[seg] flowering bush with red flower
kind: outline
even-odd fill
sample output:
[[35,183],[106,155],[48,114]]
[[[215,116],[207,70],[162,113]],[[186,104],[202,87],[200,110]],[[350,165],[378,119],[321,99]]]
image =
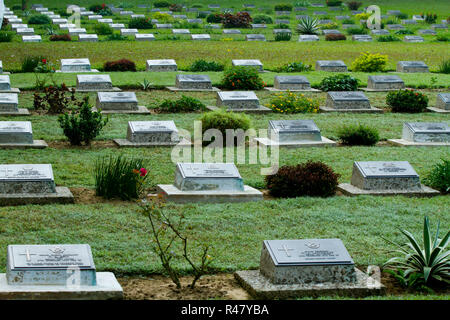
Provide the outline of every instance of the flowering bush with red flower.
[[237,12],[236,14],[226,13],[222,15],[222,23],[224,28],[250,28],[251,26],[251,22],[253,21],[250,15],[246,12]]
[[427,96],[415,90],[409,89],[405,89],[403,90],[394,91],[388,93],[386,97],[386,102],[389,107],[391,107],[392,112],[396,112],[419,113],[425,111],[428,106],[428,101],[429,101]]
[[261,90],[267,85],[260,76],[258,70],[252,67],[240,66],[235,66],[226,70],[223,77],[222,82],[222,86],[224,89],[235,90]]
[[97,14],[104,16],[112,16],[113,14],[110,8],[104,3],[100,4],[91,5],[88,10],[92,11]]

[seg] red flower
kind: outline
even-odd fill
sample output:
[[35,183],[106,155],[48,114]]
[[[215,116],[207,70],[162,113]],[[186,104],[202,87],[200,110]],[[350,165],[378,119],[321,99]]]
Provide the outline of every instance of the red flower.
[[106,5],[104,2],[101,6],[104,10],[106,6]]
[[47,60],[46,59],[42,59],[42,63],[45,64],[47,63]]
[[140,171],[140,175],[141,177],[145,177],[146,176],[148,172],[145,168],[141,168]]

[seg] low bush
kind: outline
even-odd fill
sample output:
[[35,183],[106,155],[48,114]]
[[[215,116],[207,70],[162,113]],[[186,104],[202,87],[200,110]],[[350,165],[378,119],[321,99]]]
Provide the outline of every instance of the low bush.
[[355,21],[351,19],[345,19],[341,21],[343,23],[341,24],[346,24],[355,25]]
[[176,12],[181,12],[183,10],[183,6],[180,4],[171,4],[169,7],[169,11]]
[[14,36],[14,32],[8,31],[0,31],[0,42],[4,43],[5,42],[11,42]]
[[367,29],[366,29],[363,27],[355,27],[353,28],[348,28],[346,31],[348,35],[364,35],[368,33]]
[[290,32],[282,32],[280,33],[276,33],[275,36],[274,40],[277,41],[290,41],[292,37],[292,33]]
[[337,29],[338,28],[338,24],[334,22],[330,22],[332,23],[320,24],[320,29],[325,30]]
[[46,60],[47,59],[43,56],[25,56],[22,60],[22,65],[21,70],[23,73],[27,73],[34,72],[35,69],[42,60]]
[[153,6],[156,8],[166,8],[170,7],[171,4],[167,1],[157,1],[153,3]]
[[134,18],[130,20],[128,26],[132,29],[152,29],[154,26],[149,18]]
[[223,18],[222,23],[224,28],[250,28],[251,26],[252,19],[250,15],[246,12],[237,12],[236,14],[228,13],[223,14]]
[[7,30],[9,29],[8,24],[9,26],[9,20],[7,18],[3,18],[0,30]]
[[450,74],[450,59],[449,59],[442,61],[439,66],[438,72],[441,73],[446,74]]
[[361,2],[355,1],[349,1],[348,3],[347,1],[347,6],[349,9],[350,10],[358,10],[359,8],[362,4]]
[[118,33],[114,33],[110,35],[106,38],[108,42],[109,41],[123,41],[127,40],[127,37],[126,36],[122,36],[122,35]]
[[291,11],[293,10],[293,6],[291,4],[287,4],[286,3],[282,4],[279,4],[275,5],[274,10],[277,11]]
[[340,75],[331,76],[324,78],[321,82],[319,86],[320,90],[325,91],[356,91],[358,88],[359,80],[352,76],[343,74],[338,74]]
[[392,35],[381,35],[383,36],[379,36],[377,39],[378,42],[392,42],[401,41],[400,39]]
[[363,12],[363,13],[356,14],[355,17],[358,20],[356,21],[363,20],[367,20],[370,16],[370,14],[368,13]]
[[94,28],[96,34],[101,35],[109,35],[113,34],[114,30],[114,29],[107,24],[105,23],[97,23]]
[[121,60],[106,62],[103,67],[104,71],[112,72],[116,71],[123,72],[131,71],[135,72],[136,70],[136,66],[134,62],[126,59],[121,59]]
[[214,61],[207,61],[203,59],[198,59],[191,64],[188,69],[189,71],[198,72],[204,72],[211,71],[216,72],[223,71],[224,69],[224,64],[219,63]]
[[206,106],[199,100],[195,98],[182,95],[180,99],[175,101],[173,100],[165,100],[155,109],[159,112],[164,113],[172,113],[191,112],[195,112],[202,111],[206,110]]
[[268,107],[277,113],[291,114],[292,113],[318,113],[319,109],[319,101],[307,97],[303,94],[295,94],[289,91],[284,92],[273,94]]
[[222,86],[224,89],[235,90],[260,90],[264,88],[265,84],[260,76],[259,71],[252,67],[239,66],[235,66],[225,70],[224,75],[222,81]]
[[153,16],[154,19],[158,20],[159,23],[174,23],[176,20],[170,15],[166,13],[164,13],[156,12]]
[[446,42],[450,40],[448,39],[450,39],[448,35],[444,34],[440,34],[436,36],[436,40],[440,42]]
[[437,14],[433,13],[428,13],[424,14],[422,13],[421,15],[423,19],[424,17],[424,22],[428,24],[432,24],[436,22],[437,20]]
[[336,192],[340,175],[334,172],[333,169],[324,163],[319,161],[318,162],[308,161],[308,162],[296,165],[297,166],[282,166],[275,175],[267,175],[265,179],[267,188],[272,196],[284,198],[293,198],[302,196],[325,197],[333,196]]
[[325,36],[325,40],[328,41],[337,41],[346,40],[346,36],[343,34],[328,34]]
[[376,128],[368,127],[370,126],[366,126],[359,124],[361,125],[350,125],[341,127],[338,131],[338,136],[342,143],[342,144],[352,146],[354,145],[371,146],[375,145],[380,139],[379,134]]
[[207,16],[206,21],[209,23],[222,23],[223,18],[222,14],[218,13],[212,13]]
[[339,0],[326,0],[326,5],[329,7],[341,6],[343,1]]
[[421,93],[414,90],[406,89],[402,90],[394,91],[388,93],[386,97],[386,102],[389,107],[391,107],[392,112],[419,113],[425,111],[428,105],[428,97]]
[[91,5],[89,8],[90,11],[92,11],[97,14],[104,16],[112,16],[113,14],[111,10],[105,3],[101,4]]
[[[223,141],[222,141],[225,146],[227,141],[226,137],[226,133],[227,129],[238,130],[236,129],[241,129],[245,131],[251,128],[251,121],[249,116],[243,113],[235,113],[222,109],[220,109],[215,111],[204,113],[200,120],[202,123],[202,132],[204,133],[210,129],[216,129],[222,133]],[[244,137],[240,137],[240,139],[235,137],[234,141],[234,145],[240,145],[243,141]],[[204,144],[208,145],[216,140],[212,139],[212,141],[205,141]]]
[[273,19],[268,15],[258,14],[260,15],[255,15],[253,18],[253,22],[256,24],[271,24],[273,23]]
[[65,135],[69,140],[72,145],[80,145],[83,143],[86,145],[90,145],[91,141],[97,136],[98,136],[103,127],[108,123],[108,118],[104,119],[100,111],[93,112],[90,104],[89,103],[89,98],[87,95],[83,100],[80,110],[75,110],[70,113],[72,114],[65,113],[59,116],[58,121]]
[[275,24],[274,29],[289,29],[290,27],[288,24],[280,23],[276,25]]
[[72,39],[70,35],[68,34],[63,34],[59,35],[55,34],[56,35],[51,35],[49,39],[51,41],[72,41]]
[[284,65],[276,69],[276,72],[300,72],[311,71],[313,66],[305,64],[302,62],[293,62]]
[[396,16],[398,19],[408,19],[409,15],[408,17],[408,14],[404,13],[401,13]]
[[40,25],[51,24],[52,22],[50,18],[46,15],[41,14],[37,14],[29,17],[28,22],[28,24],[33,24]]
[[394,33],[397,35],[413,35],[414,33],[414,32],[408,29],[403,29],[405,30],[399,30]]
[[67,111],[71,104],[80,105],[75,96],[75,90],[73,89],[69,90],[64,83],[59,86],[50,86],[45,88],[43,94],[35,93],[34,98],[33,104],[34,110],[39,110],[44,111],[49,114],[61,114]]
[[383,55],[378,53],[374,54],[367,52],[363,52],[360,56],[355,59],[352,64],[352,71],[371,72],[379,72],[383,71],[387,63],[388,59],[388,55]]
[[145,188],[145,184],[148,177],[147,171],[145,168],[143,159],[127,159],[120,155],[116,156],[112,156],[100,158],[95,162],[94,174],[96,195],[108,199],[117,198],[125,200],[139,199]]
[[433,166],[431,171],[424,180],[425,184],[431,187],[440,191],[445,194],[450,194],[450,160],[442,159],[442,163],[438,163]]

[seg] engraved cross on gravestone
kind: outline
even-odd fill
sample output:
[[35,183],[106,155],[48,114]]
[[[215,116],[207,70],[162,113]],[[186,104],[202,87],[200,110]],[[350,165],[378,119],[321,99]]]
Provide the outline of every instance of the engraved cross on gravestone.
[[291,257],[291,253],[290,255],[289,251],[293,251],[295,249],[291,248],[290,248],[286,245],[282,245],[282,247],[277,249],[279,251],[283,251],[285,252],[287,257]]

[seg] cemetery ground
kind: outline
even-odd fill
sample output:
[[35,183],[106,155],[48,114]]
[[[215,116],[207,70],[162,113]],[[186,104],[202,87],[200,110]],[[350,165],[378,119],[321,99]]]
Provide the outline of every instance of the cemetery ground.
[[[170,280],[159,275],[163,270],[156,255],[150,250],[150,231],[148,219],[139,213],[139,207],[137,203],[115,200],[109,201],[95,196],[93,173],[94,161],[101,156],[119,154],[146,159],[146,167],[149,171],[150,193],[155,191],[156,184],[173,183],[175,166],[170,159],[171,148],[118,149],[111,140],[125,137],[127,124],[131,120],[174,120],[177,127],[193,131],[193,121],[200,118],[200,113],[133,115],[111,115],[110,121],[91,147],[70,147],[57,123],[57,116],[39,115],[32,112],[32,116],[13,119],[32,121],[34,138],[46,140],[50,147],[42,150],[0,150],[0,163],[53,163],[56,184],[70,187],[75,196],[75,205],[24,206],[0,208],[0,245],[5,246],[12,243],[90,243],[98,271],[113,271],[124,286],[125,297],[135,299],[218,298],[229,299],[246,297],[244,292],[232,278],[232,271],[258,268],[262,240],[281,238],[338,238],[342,239],[356,263],[363,270],[370,264],[382,265],[389,257],[388,246],[383,237],[400,242],[402,237],[397,227],[405,228],[416,234],[420,233],[423,216],[429,215],[435,228],[438,219],[445,226],[450,222],[448,211],[450,200],[447,195],[430,198],[380,197],[365,196],[353,198],[339,195],[329,198],[267,199],[261,202],[234,204],[199,204],[175,205],[172,210],[181,210],[186,218],[186,226],[195,239],[210,244],[213,258],[212,273],[200,282],[196,291],[174,291]],[[291,165],[309,160],[320,160],[328,164],[341,175],[340,182],[350,181],[353,160],[408,160],[421,177],[425,176],[440,159],[448,157],[447,147],[425,148],[406,148],[389,146],[385,140],[401,136],[403,121],[439,121],[443,116],[435,113],[399,114],[389,113],[382,114],[304,114],[284,115],[278,114],[250,115],[255,129],[266,129],[269,119],[313,119],[321,130],[323,135],[336,140],[337,130],[344,123],[356,123],[369,124],[379,130],[382,140],[376,147],[352,147],[283,149],[280,153],[280,165]],[[427,299],[449,299],[448,291],[423,296],[419,293],[408,293],[385,274],[388,285],[388,295],[382,298]],[[136,91],[139,101],[151,109],[164,99],[180,97],[182,93],[174,93],[162,90]],[[237,165],[246,185],[264,190],[264,178],[259,173],[261,165]],[[384,107],[384,93],[368,93],[368,97],[374,106]],[[215,93],[188,93],[208,104],[214,104]],[[21,106],[31,109],[33,91],[22,91]],[[424,89],[432,105],[439,90]],[[268,103],[270,92],[256,91],[263,104]],[[4,272],[5,256],[0,256],[0,272]],[[327,93],[315,93],[322,103]],[[90,94],[93,103],[96,94]],[[154,296],[156,286],[160,292]]]

